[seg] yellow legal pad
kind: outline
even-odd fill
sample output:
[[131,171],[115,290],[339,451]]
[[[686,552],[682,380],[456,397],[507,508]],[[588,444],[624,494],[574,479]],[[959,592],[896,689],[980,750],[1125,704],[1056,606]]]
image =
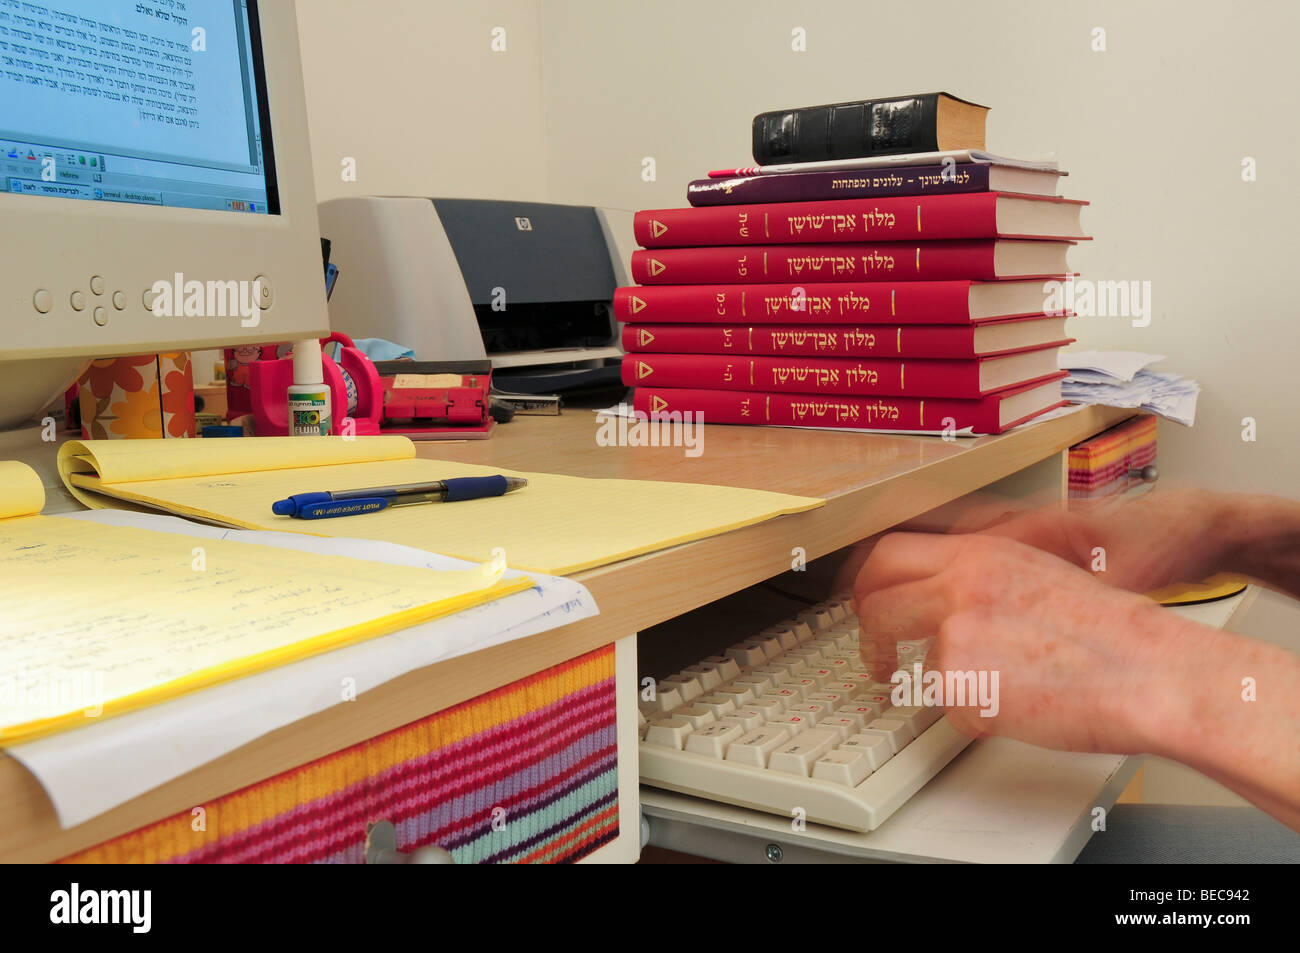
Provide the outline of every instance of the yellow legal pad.
[[[512,471],[470,464],[415,458],[415,445],[406,437],[243,438],[220,440],[135,440],[67,441],[59,451],[60,472],[74,495],[90,507],[138,504],[232,526],[385,540],[482,563],[503,554],[508,565],[522,569],[564,575],[823,505],[825,500],[754,490],[683,483],[587,478]],[[527,477],[529,486],[501,497],[444,504],[411,505],[350,517],[305,521],[271,513],[272,502],[295,494],[498,474]]]
[[297,660],[471,607],[532,586],[530,578],[503,580],[492,569],[446,572],[40,515],[45,496],[38,475],[23,463],[0,461],[0,746],[87,724],[87,718],[121,714],[207,686]]

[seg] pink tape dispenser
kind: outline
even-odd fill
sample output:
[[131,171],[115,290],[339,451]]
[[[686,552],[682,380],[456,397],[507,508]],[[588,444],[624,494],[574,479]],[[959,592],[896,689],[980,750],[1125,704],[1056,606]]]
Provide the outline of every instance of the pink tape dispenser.
[[[347,335],[335,332],[322,339],[324,381],[331,390],[331,404],[334,409],[331,434],[343,436],[379,434],[383,405],[383,389],[375,366]],[[293,361],[291,355],[280,359],[256,361],[248,365],[250,395],[256,435],[261,436],[288,436],[288,388],[293,382]],[[331,345],[336,345],[337,359],[329,357]]]

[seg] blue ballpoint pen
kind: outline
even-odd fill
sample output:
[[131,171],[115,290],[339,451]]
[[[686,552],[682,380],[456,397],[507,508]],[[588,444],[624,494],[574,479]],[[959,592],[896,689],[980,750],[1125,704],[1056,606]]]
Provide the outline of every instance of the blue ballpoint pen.
[[496,476],[457,478],[434,482],[339,491],[296,494],[272,504],[274,514],[303,519],[332,518],[380,511],[390,506],[435,502],[453,502],[499,496],[527,485],[525,478]]

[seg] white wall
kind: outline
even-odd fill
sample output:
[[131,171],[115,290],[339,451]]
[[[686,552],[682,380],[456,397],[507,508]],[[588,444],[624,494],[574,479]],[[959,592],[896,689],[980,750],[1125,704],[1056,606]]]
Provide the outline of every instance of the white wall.
[[[297,0],[299,27],[318,200],[353,194],[374,194],[543,199],[545,191],[545,112],[541,89],[540,8],[535,0],[481,3],[446,0]],[[342,181],[342,161],[349,156],[356,160],[357,181]],[[506,51],[492,52],[493,28],[505,29]]]
[[[1071,254],[1083,278],[1151,281],[1154,315],[1148,328],[1117,318],[1076,319],[1069,326],[1082,345],[1168,354],[1167,367],[1203,384],[1196,429],[1162,428],[1161,461],[1168,475],[1191,475],[1217,485],[1294,492],[1300,468],[1295,362],[1300,356],[1300,317],[1291,288],[1300,182],[1294,167],[1300,99],[1292,44],[1300,33],[1300,6],[1259,2],[1029,3],[989,2],[864,3],[859,0],[665,0],[632,6],[595,0],[542,0],[543,64],[550,199],[637,208],[684,205],[686,182],[713,168],[749,163],[751,116],[766,109],[942,89],[990,106],[989,150],[1013,156],[1055,152],[1069,174],[1062,193],[1092,201],[1083,221],[1096,240]],[[657,158],[657,182],[645,183],[640,175],[642,156]],[[1242,157],[1257,159],[1258,182],[1241,181]],[[1256,417],[1258,441],[1243,443],[1241,419]],[[791,51],[792,28],[806,29],[807,53]],[[1107,51],[1091,51],[1091,30],[1105,28]]]
[[[1168,354],[1167,368],[1201,381],[1197,427],[1161,426],[1162,478],[1295,495],[1300,467],[1296,361],[1300,356],[1300,318],[1291,289],[1300,180],[1293,165],[1300,146],[1300,102],[1293,45],[1300,32],[1300,5],[1268,2],[986,2],[866,3],[861,0],[659,0],[637,3],[602,0],[366,0],[298,0],[318,193],[323,199],[352,191],[532,199],[633,209],[684,205],[686,183],[711,168],[749,163],[749,124],[754,113],[773,108],[942,89],[990,106],[989,149],[1012,156],[1054,152],[1069,173],[1063,193],[1092,201],[1084,220],[1096,240],[1076,248],[1071,261],[1086,279],[1151,281],[1153,316],[1149,327],[1135,328],[1124,318],[1079,318],[1070,324],[1081,345]],[[1263,599],[1244,627],[1265,618],[1268,637],[1300,631],[1300,613],[1291,605]],[[359,182],[340,182],[340,158],[358,159]],[[490,29],[507,27],[507,53],[490,52]],[[1257,442],[1242,442],[1242,417],[1257,420]],[[807,53],[790,50],[794,27],[807,31]],[[1242,182],[1241,161],[1254,157],[1259,180]],[[1106,52],[1091,50],[1093,28],[1106,29]],[[656,159],[656,181],[642,181],[642,158]]]

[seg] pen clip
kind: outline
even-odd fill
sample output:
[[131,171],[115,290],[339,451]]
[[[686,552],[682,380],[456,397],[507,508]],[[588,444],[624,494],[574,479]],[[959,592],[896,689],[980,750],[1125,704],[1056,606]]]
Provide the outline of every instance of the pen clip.
[[295,516],[300,519],[312,519],[342,517],[380,511],[389,505],[389,500],[379,497],[315,502],[300,506]]

